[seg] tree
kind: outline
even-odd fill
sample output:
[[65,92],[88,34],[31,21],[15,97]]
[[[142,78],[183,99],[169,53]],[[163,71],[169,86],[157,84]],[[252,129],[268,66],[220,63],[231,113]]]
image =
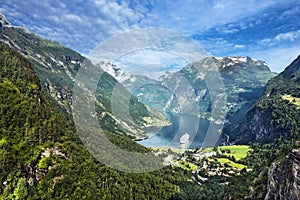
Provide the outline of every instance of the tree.
[[18,181],[17,186],[14,191],[14,193],[15,199],[22,200],[22,199],[26,199],[26,198],[28,194],[26,179],[24,178],[20,178]]

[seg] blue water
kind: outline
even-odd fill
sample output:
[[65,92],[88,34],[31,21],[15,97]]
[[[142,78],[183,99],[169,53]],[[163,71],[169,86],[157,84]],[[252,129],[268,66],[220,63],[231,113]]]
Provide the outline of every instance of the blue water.
[[[185,114],[168,114],[167,116],[173,125],[169,126],[160,128],[150,128],[146,129],[146,133],[148,137],[148,139],[137,142],[143,146],[150,147],[159,147],[180,148],[198,148],[202,147],[203,142],[206,135],[211,122],[191,115]],[[183,134],[188,133],[190,136],[189,142],[183,147],[183,144],[180,144],[180,139]],[[215,144],[219,144],[223,141],[220,137],[217,141],[213,141],[210,146],[214,146]]]

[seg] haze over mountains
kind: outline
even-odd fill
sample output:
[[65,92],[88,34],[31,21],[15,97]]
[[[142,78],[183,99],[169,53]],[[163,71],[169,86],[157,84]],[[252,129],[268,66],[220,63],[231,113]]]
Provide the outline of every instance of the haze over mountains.
[[225,95],[227,99],[226,107],[227,119],[232,120],[242,116],[245,111],[255,104],[262,94],[266,83],[269,79],[275,75],[263,61],[259,61],[248,57],[227,57],[223,58],[207,57],[207,58],[191,64],[178,71],[167,72],[157,80],[149,78],[145,76],[130,74],[125,72],[119,67],[110,63],[100,65],[103,69],[119,81],[143,103],[164,112],[185,113],[193,114],[202,118],[209,119],[211,114],[211,107],[210,90],[217,90],[220,88],[208,88],[206,81],[207,69],[213,66],[217,66],[220,75],[224,84],[224,94],[220,93],[220,97]]

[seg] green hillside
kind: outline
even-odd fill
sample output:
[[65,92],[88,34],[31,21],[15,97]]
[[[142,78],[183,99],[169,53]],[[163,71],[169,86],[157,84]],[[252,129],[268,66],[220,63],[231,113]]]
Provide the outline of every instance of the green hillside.
[[[228,190],[228,195],[235,199],[238,198],[260,199],[264,198],[272,185],[279,190],[280,187],[285,189],[282,193],[273,193],[271,194],[277,196],[294,192],[297,196],[297,190],[289,187],[292,181],[298,181],[297,176],[293,174],[298,166],[299,160],[296,153],[299,149],[300,129],[300,114],[298,104],[298,100],[300,96],[300,57],[298,57],[281,73],[277,76],[271,79],[268,83],[264,94],[252,109],[248,111],[245,117],[240,120],[240,124],[228,131],[231,140],[237,143],[250,143],[253,150],[242,162],[253,168],[253,172],[246,176],[234,180]],[[282,183],[271,182],[275,179],[284,180]],[[279,167],[279,171],[273,170]]]
[[[78,53],[53,41],[42,38],[22,27],[9,26],[0,20],[0,38],[12,48],[16,50],[24,56],[31,62],[34,69],[41,81],[41,85],[66,113],[71,113],[73,87],[76,76],[80,67],[85,66],[91,68],[95,67],[89,60]],[[153,109],[147,107],[138,101],[136,97],[131,95],[124,87],[117,92],[119,92],[115,110],[123,111],[129,104],[129,110],[130,116],[124,115],[115,116],[111,108],[111,97],[115,87],[118,83],[114,78],[105,72],[98,68],[103,73],[99,80],[84,80],[88,82],[98,81],[95,97],[97,98],[96,107],[97,115],[100,119],[101,127],[105,130],[136,138],[144,137],[143,133],[142,126],[149,125],[143,118],[148,117],[166,122],[166,118],[159,114],[157,115]],[[126,97],[130,99],[130,102],[126,101]],[[98,116],[106,116],[102,118]]]
[[300,113],[298,107],[299,107],[300,87],[300,72],[299,67],[300,57],[299,57],[287,67],[285,71],[270,80],[263,95],[254,107],[248,111],[245,118],[240,119],[238,127],[229,127],[232,129],[225,130],[230,134],[231,140],[240,143],[252,142],[256,140],[264,143],[271,142],[281,137],[288,139],[294,138],[298,136],[300,131]]
[[[136,174],[123,173],[109,168],[95,160],[81,143],[72,122],[67,115],[60,111],[59,107],[40,86],[40,81],[32,68],[32,64],[20,54],[1,43],[0,48],[0,152],[0,179],[1,183],[0,190],[0,199],[124,199],[167,199],[173,194],[179,191],[179,187],[174,185],[172,176],[178,172],[171,172],[168,168],[154,173]],[[147,152],[147,149],[124,137],[107,133],[109,139],[120,147],[130,151]]]

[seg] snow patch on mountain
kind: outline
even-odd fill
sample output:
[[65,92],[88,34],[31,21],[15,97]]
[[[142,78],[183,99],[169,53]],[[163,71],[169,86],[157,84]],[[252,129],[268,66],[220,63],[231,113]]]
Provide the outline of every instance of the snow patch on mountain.
[[127,80],[130,79],[131,82],[133,82],[135,81],[134,77],[130,74],[128,74],[125,72],[120,68],[113,64],[109,62],[110,63],[101,63],[99,64],[102,69],[106,72],[112,76],[121,83],[122,83]]
[[228,67],[236,65],[244,65],[253,64],[257,66],[259,66],[263,65],[268,67],[268,65],[263,61],[261,61],[257,59],[246,56],[227,56],[229,57],[219,58],[221,57],[216,57],[216,59],[222,63],[222,68]]
[[245,62],[252,61],[252,59],[251,58],[242,56],[243,57],[227,57],[230,59],[235,62]]

